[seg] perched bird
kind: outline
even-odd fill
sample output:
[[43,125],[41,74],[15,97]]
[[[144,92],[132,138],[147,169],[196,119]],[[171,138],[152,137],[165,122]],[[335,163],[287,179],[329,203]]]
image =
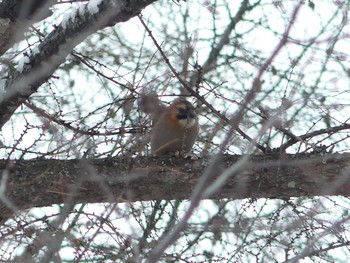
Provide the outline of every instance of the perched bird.
[[[176,99],[170,106],[166,107],[160,103],[159,99],[153,95],[148,98],[148,103],[144,103],[144,112],[151,114],[153,125],[151,136],[151,148],[153,156],[165,156],[170,155],[181,156],[185,156],[189,154],[197,137],[199,130],[198,117],[192,104],[184,99]],[[148,104],[151,100],[152,104]]]

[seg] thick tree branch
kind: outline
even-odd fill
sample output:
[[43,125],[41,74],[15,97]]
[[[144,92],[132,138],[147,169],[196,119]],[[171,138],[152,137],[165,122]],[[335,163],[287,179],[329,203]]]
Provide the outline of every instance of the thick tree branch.
[[33,53],[27,55],[23,69],[16,71],[10,73],[8,84],[0,102],[0,130],[6,122],[7,122],[18,107],[45,82],[47,81],[60,64],[64,62],[67,56],[73,49],[77,45],[83,41],[86,37],[100,29],[117,23],[126,21],[140,13],[141,10],[156,0],[130,0],[126,1],[120,0],[104,0],[98,6],[98,10],[88,4],[71,15],[68,21],[56,27],[43,41]]
[[[38,159],[12,162],[9,166],[5,160],[0,161],[1,185],[6,184],[6,194],[7,206],[1,201],[0,208],[0,221],[10,217],[16,209],[21,210],[33,207],[47,206],[66,202],[72,195],[75,203],[120,202],[131,202],[136,201],[186,199],[190,197],[195,186],[208,165],[209,159],[187,160],[172,158],[139,157],[134,159],[118,158],[90,160],[48,160]],[[269,155],[251,156],[250,161],[238,169],[239,171],[225,183],[221,190],[212,197],[216,199],[227,198],[239,199],[248,198],[284,198],[305,196],[332,195],[350,196],[350,179],[349,174],[350,154],[333,154],[324,156],[306,155]],[[217,176],[237,162],[242,156],[224,156],[217,170]],[[15,207],[8,207],[10,202]]]

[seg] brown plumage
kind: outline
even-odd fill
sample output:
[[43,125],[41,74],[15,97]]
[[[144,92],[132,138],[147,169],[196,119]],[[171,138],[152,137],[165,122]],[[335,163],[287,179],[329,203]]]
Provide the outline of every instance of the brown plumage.
[[153,127],[151,135],[151,148],[153,156],[168,156],[166,155],[184,156],[189,155],[197,137],[199,130],[198,117],[192,104],[184,99],[176,99],[168,108],[159,103],[155,103],[152,105],[159,105],[150,112],[153,122]]
[[199,130],[198,119],[192,104],[185,100],[181,99],[179,100],[175,100],[170,106],[166,108],[156,121],[153,126],[151,138],[151,147],[153,155],[157,156],[172,155],[185,155],[189,154],[197,137]]

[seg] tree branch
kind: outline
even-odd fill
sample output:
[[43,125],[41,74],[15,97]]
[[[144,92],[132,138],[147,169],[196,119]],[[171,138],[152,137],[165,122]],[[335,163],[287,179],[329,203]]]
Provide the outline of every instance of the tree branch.
[[303,141],[316,136],[326,134],[334,134],[340,131],[350,129],[350,124],[346,123],[343,124],[338,126],[331,127],[324,129],[322,129],[307,133],[299,136],[295,136],[295,137],[290,139],[285,143],[275,150],[278,151],[284,151],[291,146],[301,141]]
[[[157,200],[182,200],[189,199],[195,186],[208,165],[210,157],[196,160],[187,160],[172,158],[139,157],[134,159],[118,158],[87,160],[52,160],[38,159],[13,161],[9,169],[8,161],[0,160],[0,172],[3,180],[6,173],[8,178],[6,185],[6,201],[16,207],[9,207],[4,202],[4,197],[0,205],[0,221],[7,219],[13,215],[14,211],[37,207],[63,203],[72,199],[74,204],[81,203],[114,202],[127,202]],[[239,168],[236,176],[228,179],[221,189],[210,198],[216,199],[229,198],[237,199],[250,198],[284,198],[305,196],[334,195],[350,196],[350,181],[349,175],[350,154],[333,154],[324,156],[316,155],[266,155],[252,156],[246,165]],[[226,169],[233,166],[243,156],[231,156],[227,155],[222,158],[216,172],[215,179]]]
[[64,62],[67,56],[73,49],[77,45],[83,41],[86,37],[100,29],[120,22],[124,22],[139,14],[141,10],[152,3],[157,0],[131,0],[125,1],[107,0],[101,2],[98,6],[98,12],[92,11],[88,4],[71,15],[69,19],[55,28],[43,41],[33,53],[27,55],[27,61],[22,69],[9,73],[9,80],[5,89],[2,100],[0,100],[0,130],[6,122],[7,122],[18,107],[45,82],[47,81],[60,64]]
[[23,39],[24,33],[32,24],[46,18],[53,13],[48,8],[55,4],[56,0],[3,0],[0,4],[0,31],[1,35],[0,42],[0,57],[15,43]]

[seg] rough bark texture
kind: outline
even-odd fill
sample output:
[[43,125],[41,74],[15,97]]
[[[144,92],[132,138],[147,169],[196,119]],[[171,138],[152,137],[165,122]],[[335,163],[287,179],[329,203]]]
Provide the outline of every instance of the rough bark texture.
[[0,56],[2,56],[14,43],[14,41],[12,41],[12,37],[11,34],[15,25],[14,21],[13,23],[9,18],[4,18],[0,17],[0,36],[1,34],[0,43]]
[[22,39],[26,30],[34,23],[46,18],[53,13],[48,9],[57,1],[55,0],[3,0],[0,4],[0,36],[1,34],[0,43],[0,57],[14,44]]
[[[203,158],[196,160],[187,160],[172,158],[162,158],[141,157],[132,159],[119,158],[88,160],[51,160],[39,159],[11,162],[0,161],[0,173],[8,173],[6,198],[14,204],[17,210],[21,210],[33,207],[64,203],[72,197],[71,203],[122,202],[157,200],[188,199],[201,175],[208,166],[209,158]],[[304,155],[285,155],[281,156],[273,155],[252,156],[247,164],[241,168],[239,173],[233,175],[225,183],[221,190],[211,197],[214,199],[229,198],[237,199],[248,198],[282,198],[323,195],[337,195],[350,196],[349,168],[350,154],[335,154],[326,156]],[[225,169],[234,165],[242,156],[223,156],[220,167],[214,171],[218,176]],[[1,202],[0,208],[2,220],[10,217],[13,213],[13,209],[9,209]]]
[[[0,130],[6,122],[7,122],[18,107],[35,92],[43,83],[47,81],[60,64],[64,62],[67,56],[73,49],[77,45],[83,41],[86,37],[100,29],[120,22],[124,22],[139,14],[141,10],[152,3],[157,0],[130,0],[126,1],[120,0],[105,0],[100,3],[97,13],[92,13],[87,6],[77,12],[67,21],[66,25],[57,25],[55,29],[48,35],[38,47],[38,53],[28,54],[29,62],[25,64],[22,72],[14,71],[9,73],[8,80],[4,95],[0,101]],[[9,21],[2,19],[0,23]]]

